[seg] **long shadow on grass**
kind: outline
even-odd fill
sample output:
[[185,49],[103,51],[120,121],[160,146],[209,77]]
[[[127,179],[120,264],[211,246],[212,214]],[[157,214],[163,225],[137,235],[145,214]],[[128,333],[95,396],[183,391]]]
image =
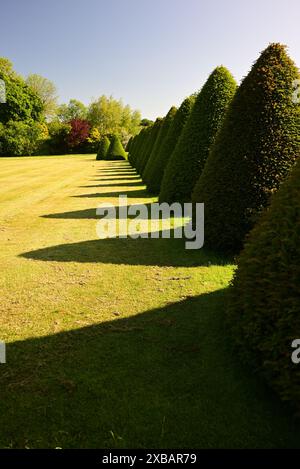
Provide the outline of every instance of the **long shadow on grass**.
[[145,184],[141,182],[142,183],[136,182],[120,182],[116,181],[115,183],[102,184],[92,185],[78,186],[81,188],[86,188],[113,187],[117,187],[122,186],[127,187],[125,186],[131,187],[133,186],[138,188],[138,187],[142,186],[141,187],[145,186]]
[[216,448],[299,447],[300,434],[283,405],[242,365],[236,362],[230,351],[223,322],[225,291],[219,291],[192,298],[125,319],[119,319],[45,337],[7,344],[7,361],[1,377],[0,425],[0,447],[56,448]]
[[125,173],[136,174],[136,170],[132,168],[128,167],[129,168],[116,168],[110,169],[100,168],[99,167],[98,172],[103,173]]
[[115,181],[115,182],[127,180],[133,182],[134,182],[137,184],[141,181],[141,177],[139,176],[134,176],[127,177],[129,176],[106,177],[106,176],[104,177],[95,179],[91,179],[89,180],[96,181],[100,181],[104,182],[109,181]]
[[[133,239],[107,238],[109,239],[98,239],[68,244],[63,244],[26,252],[20,255],[21,257],[43,261],[94,263],[100,263],[132,265],[173,266],[189,267],[202,266],[220,265],[233,264],[232,259],[226,259],[204,249],[196,250],[189,250],[185,249],[184,240],[176,238],[164,239],[143,238]],[[155,232],[160,237],[162,232]],[[171,229],[171,236],[173,236]]]
[[[42,215],[42,218],[55,219],[100,219],[101,217],[96,214],[96,206],[95,208],[75,211],[57,213],[53,213],[45,215]],[[132,215],[123,213],[123,211],[120,211],[119,207],[115,206],[116,219],[135,219],[137,215]],[[150,211],[152,203],[146,203],[144,204],[132,204],[128,206],[136,210],[143,207],[147,206],[148,215]],[[142,212],[138,215],[140,219],[149,219],[149,216],[145,216]],[[109,207],[102,207],[103,211],[109,210]],[[169,219],[169,217],[159,217],[162,219]]]
[[117,171],[119,172],[113,173],[99,173],[98,172],[97,177],[103,177],[103,178],[115,176],[113,177],[117,178],[121,176],[126,176],[127,179],[130,179],[138,176],[138,173],[134,172],[133,173],[121,172]]
[[113,198],[114,197],[118,197],[121,195],[125,195],[129,198],[143,198],[148,197],[150,196],[148,192],[144,189],[130,190],[121,189],[116,191],[108,192],[103,192],[88,194],[84,194],[72,196],[70,197],[79,198],[96,198],[109,197]]

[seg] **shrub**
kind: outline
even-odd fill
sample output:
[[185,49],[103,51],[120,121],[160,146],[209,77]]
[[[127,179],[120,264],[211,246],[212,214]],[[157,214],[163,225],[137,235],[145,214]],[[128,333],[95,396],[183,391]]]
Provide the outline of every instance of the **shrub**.
[[251,363],[263,374],[284,400],[290,400],[300,407],[300,367],[295,367],[291,360],[292,349],[291,345],[294,340],[300,338],[300,297],[299,290],[300,268],[300,160],[297,165],[272,199],[270,208],[266,210],[260,220],[247,239],[246,246],[239,259],[238,266],[229,295],[228,321],[241,357]]
[[159,134],[160,129],[163,123],[163,119],[158,117],[147,135],[147,138],[143,147],[143,152],[142,152],[140,157],[137,162],[137,169],[140,174],[143,174],[145,167],[150,156]]
[[49,123],[48,126],[49,135],[49,139],[47,143],[47,150],[45,153],[53,154],[55,155],[64,154],[68,152],[67,140],[71,127],[69,124],[63,123],[57,120],[56,120]]
[[85,146],[88,153],[97,153],[99,145],[101,138],[99,130],[95,127],[92,127],[89,132],[89,137],[88,135],[87,141]]
[[1,125],[0,142],[0,146],[1,154],[5,156],[27,156],[36,154],[48,136],[47,127],[43,124],[38,122],[32,121],[23,122],[19,121],[10,121],[5,125],[7,126]]
[[134,145],[130,153],[131,153],[131,157],[129,161],[130,161],[133,166],[135,167],[137,166],[137,162],[141,154],[142,147],[144,144],[144,143],[146,136],[146,129],[142,129],[140,133],[136,136],[134,143]]
[[143,178],[147,185],[148,191],[155,193],[156,185],[154,180],[157,166],[159,166],[159,161],[160,151],[163,144],[166,139],[169,130],[174,119],[177,109],[173,105],[165,117],[154,146],[153,147],[143,173]]
[[151,141],[152,137],[153,127],[146,127],[140,134],[140,138],[137,143],[137,148],[136,167],[138,171],[138,172],[142,172],[142,169],[146,163],[148,158],[148,148],[149,144]]
[[177,111],[172,122],[165,138],[158,152],[152,167],[151,174],[151,183],[149,186],[153,193],[160,193],[161,184],[166,166],[173,151],[190,114],[195,101],[195,96],[193,95],[184,100],[180,107]]
[[191,200],[191,193],[202,171],[210,149],[215,139],[217,132],[220,127],[229,104],[236,90],[236,85],[235,81],[228,70],[224,67],[217,67],[211,74],[196,99],[193,109],[166,168],[161,188],[160,200],[168,202],[187,202]]
[[130,148],[130,147],[132,143],[134,137],[130,137],[127,143],[126,150],[129,154]]
[[107,156],[108,151],[110,146],[110,140],[105,136],[101,138],[98,149],[96,160],[105,160]]
[[107,154],[107,158],[105,159],[112,160],[119,160],[126,159],[127,155],[117,135],[113,135],[111,139],[110,145]]
[[240,251],[245,236],[253,226],[261,211],[268,203],[271,194],[276,191],[299,155],[300,121],[300,106],[293,103],[293,81],[299,78],[298,70],[286,53],[285,47],[278,44],[271,44],[261,55],[241,85],[236,94],[208,160],[206,166],[193,195],[194,202],[205,202],[205,231],[206,245],[215,249],[236,253]]

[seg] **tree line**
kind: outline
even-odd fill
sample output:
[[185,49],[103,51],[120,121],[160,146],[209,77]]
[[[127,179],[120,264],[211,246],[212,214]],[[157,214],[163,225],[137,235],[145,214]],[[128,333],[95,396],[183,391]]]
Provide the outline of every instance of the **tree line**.
[[1,57],[0,62],[0,79],[5,82],[6,102],[0,105],[0,156],[15,156],[43,154],[88,153],[97,152],[101,137],[117,135],[125,146],[130,138],[138,133],[142,124],[140,111],[131,109],[130,105],[124,105],[122,100],[117,100],[111,96],[109,97],[103,95],[93,101],[87,106],[76,99],[72,99],[66,104],[58,104],[57,90],[53,82],[37,74],[31,74],[25,78],[16,73],[11,62],[6,58]]

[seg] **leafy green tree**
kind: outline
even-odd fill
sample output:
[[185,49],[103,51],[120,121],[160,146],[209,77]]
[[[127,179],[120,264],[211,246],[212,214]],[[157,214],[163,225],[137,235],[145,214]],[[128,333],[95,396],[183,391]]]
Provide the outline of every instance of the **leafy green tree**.
[[195,96],[193,95],[184,100],[174,117],[165,138],[162,143],[155,159],[152,164],[151,173],[151,182],[149,187],[153,193],[159,193],[165,169],[172,154],[193,107],[195,100]]
[[245,236],[253,226],[263,208],[268,205],[271,194],[275,192],[290,170],[299,154],[300,136],[300,105],[293,102],[294,83],[299,77],[298,69],[286,53],[285,47],[279,44],[271,44],[261,55],[239,88],[232,103],[216,142],[211,152],[205,168],[193,195],[194,202],[205,202],[205,229],[206,245],[217,250],[238,253],[242,247]]
[[23,79],[14,73],[10,68],[9,63],[2,59],[2,67],[0,66],[0,78],[4,81],[6,89],[6,104],[0,106],[0,122],[4,123],[4,124],[12,120],[15,121],[41,121],[43,117],[44,106],[38,95],[27,85]]
[[98,149],[96,160],[103,160],[107,159],[108,152],[110,145],[110,140],[108,139],[109,138],[105,136],[101,138]]
[[69,149],[68,148],[68,137],[71,130],[71,125],[66,123],[61,122],[57,120],[53,120],[48,125],[49,136],[48,147],[48,154],[54,154],[58,155],[67,153]]
[[57,104],[57,91],[55,86],[53,82],[37,74],[30,74],[26,80],[27,85],[39,96],[43,104],[45,117],[48,119],[52,118],[56,114]]
[[36,154],[41,147],[41,146],[48,136],[47,128],[45,124],[39,122],[27,120],[26,122],[18,121],[9,121],[5,126],[1,125],[0,136],[0,151],[3,156],[28,156]]
[[14,70],[13,68],[13,64],[9,59],[4,57],[0,57],[0,74],[5,76],[16,77],[18,76]]
[[143,178],[147,185],[148,190],[153,193],[158,193],[157,186],[155,179],[156,173],[160,165],[160,151],[164,142],[166,139],[170,128],[173,122],[175,115],[177,111],[177,108],[173,106],[169,111],[165,117],[164,121],[161,127],[156,141],[146,165],[143,174]]
[[238,261],[238,266],[229,295],[229,306],[227,314],[227,323],[237,346],[237,351],[244,363],[252,364],[256,372],[260,372],[281,396],[285,400],[292,401],[299,410],[300,402],[300,368],[295,366],[292,362],[291,357],[293,350],[291,346],[294,339],[300,339],[300,297],[299,290],[300,268],[300,245],[299,241],[300,227],[300,160],[272,199],[270,208],[266,210],[261,218],[248,237],[245,248]]
[[140,121],[140,115],[139,111],[132,111],[129,106],[124,106],[122,100],[117,101],[111,96],[109,98],[103,95],[89,105],[87,119],[92,125],[98,128],[101,134],[121,134],[121,131],[125,131],[129,135],[134,135],[139,131]]
[[167,165],[161,186],[160,201],[171,202],[187,202],[191,200],[191,194],[196,183],[203,169],[211,147],[214,142],[218,131],[222,123],[229,104],[236,90],[236,83],[231,74],[225,67],[221,66],[216,68],[209,77],[196,99],[192,111]]
[[57,107],[57,115],[60,121],[64,123],[68,123],[75,119],[80,119],[85,120],[87,117],[87,109],[85,105],[81,102],[75,99],[71,99],[68,104],[63,104]]
[[110,145],[108,150],[106,159],[111,160],[119,160],[126,159],[127,155],[118,136],[117,135],[113,135],[111,139]]
[[99,147],[100,139],[101,141],[101,136],[99,130],[95,127],[94,127],[90,129],[89,135],[87,139],[87,152],[90,153],[97,153]]

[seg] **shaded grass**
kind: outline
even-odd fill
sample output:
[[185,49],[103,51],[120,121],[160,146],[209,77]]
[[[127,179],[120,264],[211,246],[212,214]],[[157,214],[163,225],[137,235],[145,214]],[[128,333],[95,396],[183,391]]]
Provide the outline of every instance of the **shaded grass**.
[[[43,338],[9,344],[10,369],[1,381],[2,395],[2,423],[5,429],[5,438],[1,437],[3,446],[52,447],[170,448],[175,447],[198,448],[282,447],[299,445],[298,432],[295,425],[291,425],[281,405],[257,379],[246,374],[231,355],[226,342],[221,312],[225,298],[225,290],[189,299],[127,319],[121,319]],[[20,369],[17,376],[13,369]]]

